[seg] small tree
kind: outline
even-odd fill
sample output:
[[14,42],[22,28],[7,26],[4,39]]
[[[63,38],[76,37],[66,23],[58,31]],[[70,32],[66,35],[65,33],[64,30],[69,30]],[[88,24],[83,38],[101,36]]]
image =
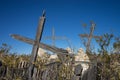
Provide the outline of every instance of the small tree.
[[7,45],[9,44],[3,43],[0,48],[0,54],[4,54],[2,53],[8,54],[11,48],[11,46]]
[[116,53],[120,53],[120,37],[116,37],[115,40],[114,45],[113,43],[113,47]]
[[100,38],[96,39],[96,40],[100,47],[100,49],[98,49],[98,52],[103,54],[108,53],[108,48],[113,37],[113,34],[109,34],[107,33],[103,35],[102,38]]

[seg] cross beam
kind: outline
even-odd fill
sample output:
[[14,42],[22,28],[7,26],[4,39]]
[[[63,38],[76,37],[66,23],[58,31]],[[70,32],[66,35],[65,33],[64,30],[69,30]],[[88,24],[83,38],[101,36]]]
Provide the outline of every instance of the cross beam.
[[[51,46],[43,43],[40,43],[38,44],[40,48],[48,50],[55,53],[68,53],[68,51],[63,49]],[[28,37],[24,37],[16,34],[12,34],[11,37],[16,39],[22,41],[31,45],[34,45],[35,44],[35,40],[27,38]]]
[[93,22],[92,25],[90,28],[90,33],[88,34],[80,34],[79,36],[82,38],[87,38],[88,40],[87,44],[86,45],[86,51],[89,52],[90,52],[90,43],[92,38],[102,38],[102,36],[94,36],[93,33],[95,28],[95,24]]
[[[50,46],[46,44],[42,43],[40,43],[38,44],[40,48],[45,49],[51,51],[52,51],[52,52],[57,54],[59,59],[63,62],[61,63],[64,63],[64,60],[62,60],[63,56],[68,56],[73,57],[75,55],[73,54],[68,54],[68,51],[61,48],[53,47],[55,46]],[[27,43],[33,45],[35,44],[35,41],[31,39],[25,37],[19,36],[21,35],[12,34],[11,37],[16,39]]]

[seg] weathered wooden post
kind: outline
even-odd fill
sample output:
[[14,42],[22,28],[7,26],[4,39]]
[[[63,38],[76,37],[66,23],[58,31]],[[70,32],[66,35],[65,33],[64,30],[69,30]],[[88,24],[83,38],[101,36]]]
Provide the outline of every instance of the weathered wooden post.
[[34,68],[34,64],[33,64],[36,60],[37,55],[39,47],[39,42],[41,39],[44,26],[45,18],[45,13],[44,11],[42,17],[40,17],[40,20],[37,31],[34,45],[33,46],[32,52],[30,60],[29,74],[29,80],[32,80],[33,72]]
[[[29,77],[28,76],[29,80],[32,80],[32,76],[33,76],[33,70],[34,70],[34,62],[36,61],[37,53],[38,53],[38,50],[40,46],[40,41],[42,36],[43,28],[44,28],[44,23],[45,23],[45,12],[43,11],[43,13],[42,16],[40,17],[39,25],[38,24],[37,33],[36,34],[35,40],[30,39],[25,37],[19,36],[20,35],[12,34],[11,37],[13,37],[14,38],[26,42],[33,45],[32,53],[30,58],[30,63],[29,64],[30,64],[28,71],[29,72]],[[46,46],[44,44],[41,45],[42,46],[42,48],[46,48]],[[42,45],[43,45],[43,46]],[[49,47],[49,46],[48,46]]]

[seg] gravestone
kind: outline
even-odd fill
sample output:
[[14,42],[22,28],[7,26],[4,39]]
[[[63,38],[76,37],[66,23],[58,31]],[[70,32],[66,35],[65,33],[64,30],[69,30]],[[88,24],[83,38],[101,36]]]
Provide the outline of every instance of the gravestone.
[[97,66],[91,65],[88,70],[86,70],[82,76],[82,80],[96,80],[97,69],[96,71],[97,68],[95,67]]
[[81,76],[83,68],[81,65],[82,64],[79,64],[75,66],[74,74],[77,76]]
[[81,64],[79,64],[74,67],[75,68],[74,73],[74,78],[72,79],[76,80],[80,80],[81,79],[83,67],[82,68]]

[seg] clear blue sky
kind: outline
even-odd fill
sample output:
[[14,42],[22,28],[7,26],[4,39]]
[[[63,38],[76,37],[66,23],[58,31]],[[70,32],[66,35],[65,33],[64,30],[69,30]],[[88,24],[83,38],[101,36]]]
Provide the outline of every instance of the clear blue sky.
[[[97,25],[94,34],[99,35],[101,35],[108,32],[111,32],[111,28],[112,30],[112,31],[116,36],[120,34],[120,1],[118,0],[0,0],[0,44],[5,43],[6,43],[12,46],[12,50],[13,52],[24,53],[31,53],[32,46],[29,45],[19,41],[13,39],[8,35],[14,33],[14,34],[18,34],[34,39],[35,37],[36,31],[38,24],[39,17],[42,15],[42,12],[45,8],[46,12],[46,21],[44,30],[43,35],[42,37],[49,36],[51,36],[51,31],[53,26],[54,26],[56,33],[57,36],[65,36],[71,40],[72,44],[72,46],[77,47],[75,48],[83,47],[83,46],[79,37],[78,34],[84,33],[88,31],[83,28],[81,22],[84,22],[88,24],[88,28],[90,24],[89,25],[90,20],[93,20],[96,24]],[[56,46],[66,48],[68,45],[66,41],[59,40],[56,42]],[[42,43],[43,42],[47,44],[51,44],[51,41],[42,39]]]

